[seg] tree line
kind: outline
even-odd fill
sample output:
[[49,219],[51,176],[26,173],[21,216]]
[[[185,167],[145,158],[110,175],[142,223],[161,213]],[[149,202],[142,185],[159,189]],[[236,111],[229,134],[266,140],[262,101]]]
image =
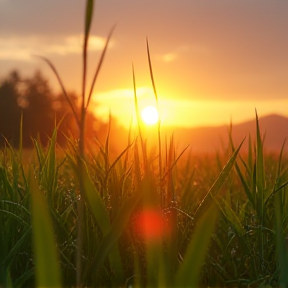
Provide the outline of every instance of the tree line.
[[[64,96],[53,92],[48,81],[45,78],[40,71],[36,71],[32,77],[25,78],[21,76],[19,72],[13,71],[6,77],[0,81],[0,146],[2,147],[8,143],[14,147],[18,147],[21,135],[20,131],[22,128],[22,135],[23,147],[31,147],[33,144],[33,139],[36,139],[44,145],[48,142],[55,128],[58,127],[57,142],[61,145],[65,145],[67,138],[73,137],[77,137],[78,132],[75,120],[72,112]],[[101,133],[107,128],[104,123],[96,119],[95,115],[90,112],[87,116],[86,134]],[[70,101],[77,107],[78,98],[75,93],[69,93]],[[97,132],[95,127],[99,127]]]

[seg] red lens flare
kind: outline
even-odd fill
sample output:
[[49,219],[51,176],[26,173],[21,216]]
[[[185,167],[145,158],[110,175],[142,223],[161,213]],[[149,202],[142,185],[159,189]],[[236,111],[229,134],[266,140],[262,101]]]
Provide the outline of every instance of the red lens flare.
[[148,241],[156,241],[161,240],[163,236],[167,235],[168,230],[167,223],[166,226],[161,212],[156,210],[148,209],[147,210],[137,213],[134,219],[134,225],[135,231],[138,235],[142,237]]

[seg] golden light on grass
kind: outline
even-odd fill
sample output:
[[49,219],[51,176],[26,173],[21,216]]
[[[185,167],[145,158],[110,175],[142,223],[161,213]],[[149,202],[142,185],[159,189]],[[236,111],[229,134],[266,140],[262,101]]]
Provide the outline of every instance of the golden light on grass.
[[157,107],[151,106],[147,106],[143,108],[141,114],[142,120],[143,120],[145,124],[149,125],[153,125],[157,123],[159,118],[158,112],[156,108]]

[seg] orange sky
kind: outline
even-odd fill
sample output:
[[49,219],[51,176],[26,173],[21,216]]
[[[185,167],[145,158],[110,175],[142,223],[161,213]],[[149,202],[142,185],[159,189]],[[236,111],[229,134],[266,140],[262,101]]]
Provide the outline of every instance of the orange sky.
[[[268,0],[209,0],[141,0],[97,0],[95,9],[89,57],[90,80],[105,38],[113,24],[118,23],[96,87],[94,98],[98,114],[103,118],[107,117],[109,109],[119,122],[128,127],[133,113],[133,104],[132,62],[134,62],[140,105],[153,104],[153,97],[147,59],[145,40],[147,35],[150,44],[155,78],[160,100],[160,112],[163,125],[184,126],[229,124],[230,118],[235,123],[254,117],[254,111],[256,107],[260,116],[272,113],[287,115],[288,99],[288,38],[287,34],[288,20],[288,2],[283,0],[276,1]],[[85,1],[71,0],[51,1],[27,0],[0,0],[0,77],[4,77],[14,68],[19,69],[23,75],[30,75],[38,68],[49,78],[55,90],[59,89],[51,71],[44,64],[33,58],[30,54],[39,54],[51,59],[59,71],[68,90],[80,91],[81,81],[81,47]]]

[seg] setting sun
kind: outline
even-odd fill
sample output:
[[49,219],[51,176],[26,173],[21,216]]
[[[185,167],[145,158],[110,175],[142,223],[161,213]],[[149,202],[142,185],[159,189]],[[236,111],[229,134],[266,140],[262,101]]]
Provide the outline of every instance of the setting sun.
[[153,106],[147,106],[144,108],[143,109],[141,114],[143,122],[148,125],[153,125],[157,123],[159,118],[158,112],[156,108]]

